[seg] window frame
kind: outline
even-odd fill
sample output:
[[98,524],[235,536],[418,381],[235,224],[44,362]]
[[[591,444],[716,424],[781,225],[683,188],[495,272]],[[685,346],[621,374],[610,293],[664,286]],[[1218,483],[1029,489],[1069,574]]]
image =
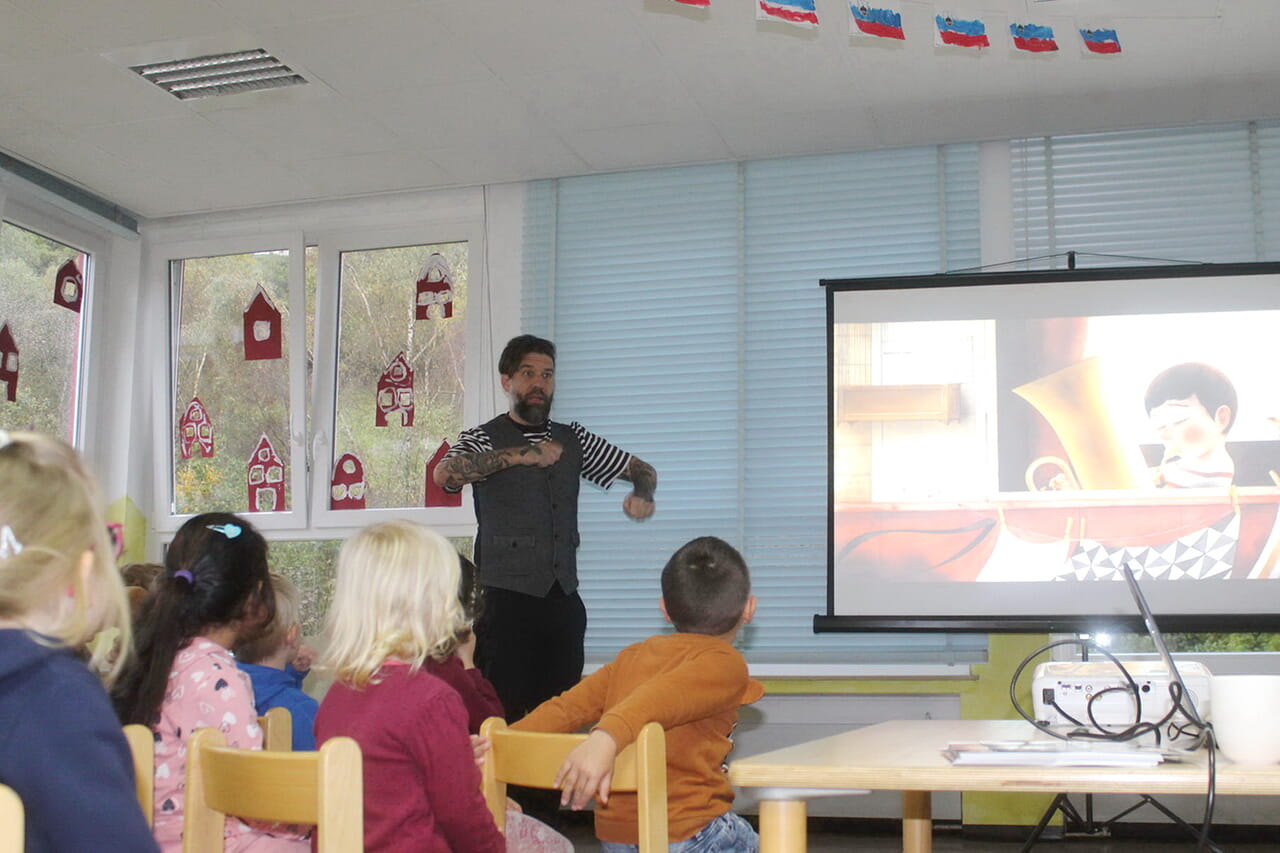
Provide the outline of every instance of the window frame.
[[[484,365],[479,364],[487,290],[483,221],[461,216],[455,219],[427,221],[409,225],[361,229],[347,228],[314,233],[310,242],[317,247],[315,310],[315,360],[312,381],[312,430],[309,442],[309,462],[313,474],[310,501],[311,529],[345,535],[374,523],[407,517],[428,525],[446,537],[473,537],[476,528],[469,487],[464,489],[461,507],[396,507],[338,511],[329,507],[329,489],[334,461],[333,430],[336,415],[338,345],[341,336],[339,309],[340,293],[339,260],[343,252],[367,251],[394,247],[463,242],[468,243],[467,312],[463,322],[467,349],[464,368],[463,427],[478,422]],[[451,444],[456,443],[457,435],[447,437]]]
[[163,315],[153,327],[166,329],[164,368],[153,372],[154,421],[153,430],[157,458],[165,462],[154,466],[152,529],[164,539],[197,513],[176,513],[173,487],[178,405],[175,383],[180,319],[176,312],[180,293],[172,275],[172,263],[201,258],[289,250],[288,318],[290,411],[289,426],[290,462],[288,476],[291,510],[244,514],[262,532],[307,529],[307,458],[305,442],[305,369],[306,335],[305,245],[302,231],[276,231],[235,237],[170,242],[154,248],[147,266],[148,278],[166,298],[153,300]]

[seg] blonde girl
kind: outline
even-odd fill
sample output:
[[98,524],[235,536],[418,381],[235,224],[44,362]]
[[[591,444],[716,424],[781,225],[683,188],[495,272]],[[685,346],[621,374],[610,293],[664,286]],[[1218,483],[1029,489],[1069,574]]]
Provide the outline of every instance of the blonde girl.
[[325,666],[337,678],[322,702],[316,720],[317,744],[341,734],[355,739],[361,747],[364,765],[365,805],[365,849],[390,853],[499,853],[506,849],[539,849],[507,844],[495,825],[480,794],[479,776],[468,732],[466,709],[456,690],[425,669],[428,660],[442,661],[454,652],[458,637],[469,625],[458,596],[460,574],[458,554],[445,538],[426,528],[404,520],[368,526],[344,544],[337,561],[337,581],[329,615]]
[[[111,560],[112,551],[95,483],[72,448],[56,439],[30,433],[0,433],[0,782],[15,789],[23,801],[26,818],[26,850],[154,851],[156,847],[136,799],[130,752],[96,670],[112,682],[126,661],[130,639],[129,609],[120,577]],[[82,659],[89,641],[101,631],[119,641],[97,643],[86,664]]]

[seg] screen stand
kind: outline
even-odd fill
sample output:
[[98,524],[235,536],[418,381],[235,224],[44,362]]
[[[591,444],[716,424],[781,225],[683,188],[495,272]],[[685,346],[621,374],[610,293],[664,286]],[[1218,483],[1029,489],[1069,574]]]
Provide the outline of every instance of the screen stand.
[[[1199,838],[1200,830],[1187,822],[1153,797],[1146,794],[1139,795],[1139,801],[1104,821],[1095,820],[1093,805],[1093,793],[1084,794],[1084,815],[1075,807],[1067,793],[1060,793],[1055,797],[1022,847],[1019,853],[1028,853],[1040,839],[1055,814],[1060,812],[1063,817],[1063,836],[1073,833],[1093,836],[1109,833],[1112,827],[1127,816],[1145,805],[1150,805],[1162,813],[1172,822],[1186,830],[1195,838]],[[1084,642],[1081,646],[1081,662],[1087,662],[1089,658],[1089,644]],[[1222,849],[1207,841],[1205,848],[1213,853],[1223,853]],[[1082,639],[1092,639],[1087,635],[1081,635]]]

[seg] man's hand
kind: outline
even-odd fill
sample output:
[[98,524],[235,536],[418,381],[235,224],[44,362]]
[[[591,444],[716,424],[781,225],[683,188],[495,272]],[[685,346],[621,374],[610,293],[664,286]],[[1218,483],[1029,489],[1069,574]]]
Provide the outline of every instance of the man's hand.
[[563,445],[553,439],[533,444],[526,448],[521,448],[521,464],[542,468],[548,468],[555,464],[560,458],[563,452]]
[[642,498],[633,492],[624,499],[623,508],[626,515],[633,519],[638,521],[643,520],[651,516],[654,512],[655,508],[654,500]]
[[570,752],[556,775],[554,785],[562,791],[561,804],[577,811],[587,806],[593,796],[602,804],[607,804],[614,762],[618,751],[617,743],[605,730],[597,729],[591,733],[585,741]]
[[304,644],[298,646],[291,663],[294,669],[300,673],[307,673],[311,668],[316,657],[316,649]]

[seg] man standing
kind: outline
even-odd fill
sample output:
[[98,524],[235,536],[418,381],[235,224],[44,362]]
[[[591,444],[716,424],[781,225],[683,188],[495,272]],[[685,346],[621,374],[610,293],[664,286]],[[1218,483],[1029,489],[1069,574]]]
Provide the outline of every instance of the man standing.
[[623,501],[623,511],[637,521],[652,515],[657,475],[653,467],[574,423],[566,425],[549,420],[555,385],[555,347],[551,341],[524,334],[507,343],[498,364],[502,387],[510,401],[509,411],[474,429],[466,430],[434,473],[435,483],[452,492],[472,483],[478,527],[474,556],[485,591],[485,609],[477,628],[477,662],[494,686],[510,720],[518,719],[541,702],[575,685],[582,678],[586,610],[577,591],[576,552],[579,540],[577,514],[580,478],[607,489],[617,478],[629,481],[634,489]]

